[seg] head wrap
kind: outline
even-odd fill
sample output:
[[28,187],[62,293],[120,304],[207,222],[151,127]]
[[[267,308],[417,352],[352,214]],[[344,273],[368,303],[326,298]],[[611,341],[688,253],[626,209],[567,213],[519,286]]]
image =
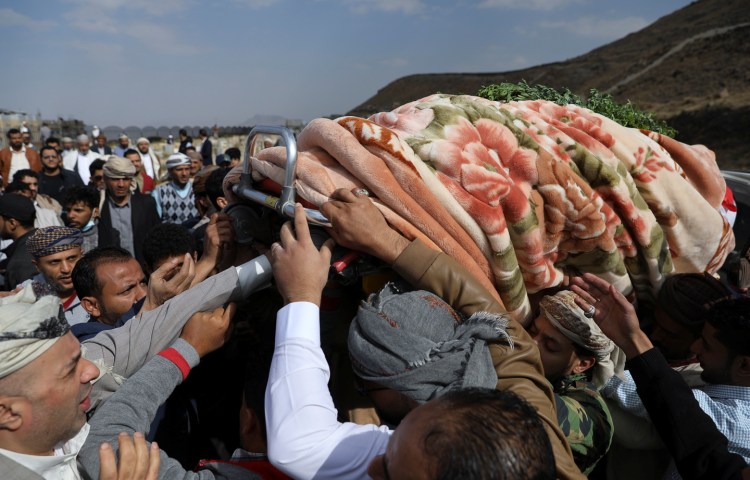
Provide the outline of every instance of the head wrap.
[[196,160],[201,162],[202,164],[202,157],[200,154],[200,153],[194,151],[190,151],[185,154],[192,160]]
[[34,291],[34,286],[33,282],[22,289],[19,293],[0,299],[0,379],[22,368],[40,356],[47,350],[62,336],[69,331],[69,327],[60,304],[60,299],[55,295],[49,295],[38,298]]
[[68,250],[77,246],[81,246],[83,242],[83,237],[80,230],[68,227],[56,226],[52,226],[37,229],[27,241],[27,247],[31,255],[37,259],[43,257]]
[[668,317],[697,334],[701,331],[704,323],[708,304],[730,295],[730,291],[718,280],[709,274],[699,273],[691,273],[687,274],[676,274],[668,276],[663,283],[657,296],[657,305]]
[[105,177],[112,178],[131,178],[135,176],[136,172],[136,168],[129,159],[127,159],[112,155],[114,156],[109,156],[103,167],[103,173]]
[[362,303],[349,331],[348,344],[354,372],[361,378],[398,391],[419,402],[426,402],[451,390],[472,387],[496,388],[497,376],[487,342],[501,339],[511,343],[506,331],[507,321],[503,317],[483,312],[465,318],[432,293],[424,291],[401,293],[393,283],[389,283],[380,291]]
[[84,142],[88,142],[90,141],[89,137],[85,134],[80,134],[76,139],[78,143]]
[[137,139],[136,144],[137,145],[144,142],[150,145],[150,141],[145,137],[141,137]]
[[179,166],[186,165],[191,165],[190,158],[186,155],[182,153],[174,153],[167,158],[166,165],[167,169],[171,169]]
[[592,382],[598,388],[603,387],[614,374],[621,374],[624,369],[625,358],[621,351],[601,330],[594,320],[585,316],[584,312],[575,302],[576,295],[573,291],[563,290],[552,296],[544,296],[540,303],[540,308],[542,315],[549,320],[551,324],[575,344],[592,352],[596,358],[596,364],[593,368]]
[[69,142],[73,143],[73,139],[70,137],[66,137],[68,136],[64,137],[61,140],[62,143]]

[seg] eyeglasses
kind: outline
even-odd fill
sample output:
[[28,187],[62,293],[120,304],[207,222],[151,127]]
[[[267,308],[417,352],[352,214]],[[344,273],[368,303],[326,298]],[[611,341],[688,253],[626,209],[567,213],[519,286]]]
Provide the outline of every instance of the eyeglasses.
[[103,179],[103,175],[94,175],[96,176],[92,176],[93,180],[97,181],[101,181]]
[[56,159],[58,158],[57,155],[44,155],[43,154],[42,159]]

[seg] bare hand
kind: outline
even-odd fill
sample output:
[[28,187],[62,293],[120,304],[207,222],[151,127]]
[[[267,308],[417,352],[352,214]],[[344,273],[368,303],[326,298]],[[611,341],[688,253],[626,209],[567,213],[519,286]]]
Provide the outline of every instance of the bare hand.
[[99,480],[157,480],[160,463],[160,452],[157,443],[153,443],[148,448],[143,434],[136,432],[132,437],[124,432],[118,436],[119,454],[119,464],[116,464],[114,451],[109,443],[102,443],[99,451],[100,469]]
[[372,255],[392,264],[409,243],[405,237],[388,225],[382,214],[367,196],[360,196],[346,189],[337,189],[331,196],[331,200],[322,205],[321,211],[330,221],[333,227],[326,229],[337,244]]
[[175,296],[183,292],[189,288],[195,275],[195,263],[191,255],[186,253],[182,258],[175,258],[166,262],[153,272],[149,278],[147,299],[142,310],[147,311],[156,308]]
[[576,303],[585,311],[589,309],[592,304],[595,308],[594,320],[599,326],[604,334],[608,336],[616,345],[620,347],[628,358],[636,356],[654,347],[641,328],[633,305],[614,287],[606,281],[590,273],[586,273],[578,277],[571,277],[571,290],[577,294]]
[[222,254],[223,248],[231,246],[234,242],[234,232],[231,219],[227,214],[221,213],[216,213],[212,215],[205,232],[204,249],[204,253],[200,260],[206,258],[212,260],[214,265],[220,261]]
[[280,242],[272,245],[270,258],[273,272],[279,291],[286,303],[305,301],[320,305],[322,291],[327,282],[330,265],[331,253],[334,243],[333,239],[328,239],[318,251],[312,241],[304,210],[301,205],[296,204],[294,222],[295,232],[292,231],[291,222],[286,222],[282,227],[280,234]]
[[197,353],[201,357],[221,347],[225,342],[229,335],[231,323],[231,319],[234,315],[236,308],[235,303],[230,303],[225,307],[219,307],[210,312],[198,312],[194,313],[185,325],[182,332],[181,337],[193,346]]

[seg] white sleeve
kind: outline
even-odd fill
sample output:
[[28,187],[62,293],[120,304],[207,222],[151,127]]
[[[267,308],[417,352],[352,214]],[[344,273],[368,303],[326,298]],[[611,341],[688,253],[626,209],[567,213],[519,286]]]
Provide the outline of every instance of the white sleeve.
[[268,438],[268,456],[273,464],[288,475],[301,479],[324,478],[367,478],[367,468],[373,457],[384,454],[391,432],[387,427],[337,422],[337,413],[327,386],[330,373],[328,366],[320,346],[319,309],[313,303],[300,302],[287,305],[277,313],[275,349],[266,390],[265,406]]

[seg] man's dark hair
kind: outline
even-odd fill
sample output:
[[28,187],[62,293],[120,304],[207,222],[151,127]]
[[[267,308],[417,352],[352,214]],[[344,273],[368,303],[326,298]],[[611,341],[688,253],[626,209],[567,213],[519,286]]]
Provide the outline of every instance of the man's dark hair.
[[98,190],[90,186],[75,186],[68,189],[64,197],[63,206],[68,207],[80,202],[93,209],[98,207],[100,199],[100,194]]
[[750,355],[750,298],[744,297],[727,298],[712,304],[706,314],[706,321],[717,330],[715,336],[723,345],[727,347],[732,358],[737,355]]
[[184,129],[180,129],[179,131],[179,135],[182,135],[187,136],[187,131]]
[[226,155],[231,159],[241,159],[241,152],[239,148],[233,147],[228,149],[223,153]]
[[689,273],[685,274],[676,274],[668,276],[663,283],[657,298],[657,306],[674,321],[688,329],[696,336],[700,335],[705,319],[705,313],[710,303],[723,298],[731,293],[721,282],[709,274],[705,273]]
[[75,290],[79,298],[90,296],[97,297],[101,294],[102,288],[95,271],[99,265],[110,263],[124,263],[134,258],[128,251],[120,247],[114,246],[100,246],[91,250],[81,257],[74,267],[72,274],[72,278]]
[[136,154],[140,156],[140,154],[137,150],[132,148],[128,148],[123,154],[123,157],[126,157],[131,154]]
[[423,442],[424,451],[429,460],[436,468],[436,480],[488,478],[500,480],[539,480],[555,478],[555,462],[549,438],[535,409],[519,396],[509,391],[478,388],[469,388],[450,392],[433,401],[440,410],[426,431]]
[[187,228],[181,225],[168,223],[164,223],[156,225],[149,230],[144,240],[142,248],[145,262],[151,272],[156,271],[156,264],[168,258],[187,253],[192,255],[196,249],[195,240]]
[[203,136],[207,136],[207,131],[204,129],[200,129],[199,131],[199,135]]
[[102,170],[106,162],[104,160],[100,159],[96,159],[90,164],[89,168],[89,172],[93,177],[94,172],[97,170]]
[[6,136],[9,140],[11,136],[11,135],[18,134],[22,133],[21,132],[19,129],[15,128],[12,128],[7,131]]
[[[19,192],[30,190],[28,185],[20,182],[15,181],[8,184],[4,190],[4,194],[11,195],[9,194],[19,195],[23,195]],[[34,217],[29,221],[14,218],[22,227],[27,229],[34,228],[34,224],[36,217],[36,212],[34,212]],[[7,220],[14,217],[4,215],[0,215]]]
[[39,153],[40,157],[43,156],[45,151],[50,150],[55,152],[55,154],[59,156],[59,152],[58,151],[55,147],[47,145],[44,146],[39,149]]
[[27,177],[31,177],[36,179],[40,178],[39,177],[38,173],[30,169],[20,169],[15,172],[12,178],[13,182],[22,182],[23,178]]
[[210,173],[206,181],[205,186],[206,194],[215,208],[220,211],[220,209],[216,202],[218,198],[224,196],[223,183],[225,177],[230,170],[226,168],[219,168]]
[[59,138],[55,137],[48,137],[45,141],[45,145],[48,146],[54,143],[60,145],[61,142]]

